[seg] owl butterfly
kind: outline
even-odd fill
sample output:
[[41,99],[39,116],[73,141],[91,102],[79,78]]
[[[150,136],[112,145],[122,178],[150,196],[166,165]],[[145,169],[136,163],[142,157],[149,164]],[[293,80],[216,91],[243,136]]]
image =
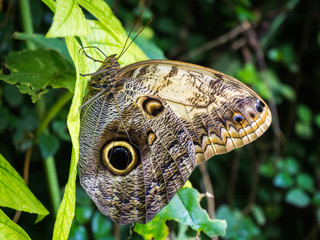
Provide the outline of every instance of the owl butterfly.
[[134,222],[145,223],[150,221],[162,208],[168,204],[174,195],[185,183],[196,166],[215,155],[225,153],[249,143],[263,134],[271,124],[271,113],[265,102],[252,90],[234,78],[214,70],[193,64],[167,60],[150,60],[137,62],[120,68],[116,55],[110,55],[104,60],[99,68],[92,76],[88,86],[89,90],[81,110],[79,171],[81,184],[103,214],[110,217],[114,222],[122,225]]

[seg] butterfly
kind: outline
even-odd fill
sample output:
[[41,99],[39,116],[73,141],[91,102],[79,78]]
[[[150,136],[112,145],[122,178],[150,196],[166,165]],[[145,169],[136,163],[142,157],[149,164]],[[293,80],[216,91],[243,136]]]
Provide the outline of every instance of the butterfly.
[[169,203],[173,196],[185,183],[196,166],[215,155],[222,154],[252,142],[264,133],[271,123],[272,116],[269,107],[255,92],[239,81],[223,73],[204,67],[188,63],[166,60],[150,60],[137,62],[120,68],[117,55],[109,55],[102,63],[100,67],[92,76],[88,84],[89,91],[85,98],[80,117],[80,148],[79,171],[81,184],[101,212],[117,223],[122,225],[134,222],[147,223],[165,206]]

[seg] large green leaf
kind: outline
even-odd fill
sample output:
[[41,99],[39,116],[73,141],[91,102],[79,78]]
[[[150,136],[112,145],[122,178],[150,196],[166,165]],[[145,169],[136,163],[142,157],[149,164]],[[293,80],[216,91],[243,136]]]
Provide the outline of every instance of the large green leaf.
[[[68,181],[65,189],[65,193],[59,209],[53,235],[53,239],[67,239],[68,237],[72,221],[74,216],[75,202],[75,184],[77,172],[77,165],[79,158],[79,127],[80,123],[79,116],[79,110],[85,93],[88,77],[81,77],[79,73],[90,73],[96,71],[100,65],[88,58],[80,51],[81,47],[77,39],[73,37],[66,37],[66,41],[69,53],[74,62],[76,69],[77,77],[73,100],[68,117],[68,126],[73,145],[72,155]],[[90,4],[84,1],[78,1],[93,15],[98,18],[102,18],[105,23],[103,24],[97,21],[86,20],[91,29],[90,35],[79,38],[83,46],[96,46],[107,55],[116,53],[120,53],[127,37],[125,31],[106,3],[102,1],[94,1]],[[132,44],[126,54],[122,57],[120,62],[125,65],[136,61],[146,59],[142,51],[134,44]],[[92,48],[87,48],[85,52],[95,59],[105,59],[104,55],[96,49]]]
[[10,73],[6,75],[4,74],[0,74],[0,79],[6,82],[17,86],[21,93],[25,93],[29,94],[34,102],[40,99],[42,95],[48,91],[46,87],[50,86],[54,88],[59,88],[63,87],[68,89],[69,91],[73,92],[74,88],[74,68],[71,63],[61,56],[61,54],[54,50],[46,49],[37,49],[35,50],[24,50],[20,52],[12,52],[7,56],[6,61],[7,68],[10,69]]
[[45,37],[51,37],[51,38],[55,37],[78,36],[82,36],[86,35],[90,33],[90,29],[85,19],[85,17],[78,4],[73,0],[57,0],[56,3],[55,14],[53,19],[53,23],[51,27]]
[[49,214],[47,210],[33,194],[26,185],[24,181],[21,177],[10,164],[6,160],[0,153],[0,206],[12,208],[21,211],[32,213],[39,214],[40,219]]
[[16,239],[23,240],[30,240],[30,238],[26,232],[18,225],[15,223],[9,218],[7,216],[0,208],[0,239],[13,240],[18,240]]
[[166,239],[168,233],[167,228],[165,224],[167,220],[174,220],[182,224],[190,226],[193,229],[198,232],[203,232],[211,237],[216,236],[224,236],[226,231],[226,224],[225,220],[214,220],[210,219],[206,211],[200,207],[201,194],[195,189],[191,188],[181,188],[166,207],[160,211],[154,219],[145,225],[141,224],[136,224],[134,230],[141,235],[146,239]]

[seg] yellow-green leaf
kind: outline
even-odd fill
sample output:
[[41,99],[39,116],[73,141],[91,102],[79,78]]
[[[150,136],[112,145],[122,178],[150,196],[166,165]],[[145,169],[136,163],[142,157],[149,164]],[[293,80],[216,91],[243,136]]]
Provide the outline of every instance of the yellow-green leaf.
[[51,38],[55,37],[78,36],[82,36],[86,35],[90,33],[90,29],[87,23],[84,15],[80,7],[75,0],[57,0],[57,2],[55,10],[55,14],[53,19],[53,23],[48,32],[45,36]]
[[26,232],[18,225],[15,223],[9,218],[7,216],[0,208],[0,239],[11,240],[18,240],[16,239],[23,240],[30,240],[30,238]]
[[21,177],[10,164],[6,160],[0,153],[0,206],[7,207],[26,212],[38,214],[43,217],[49,214],[47,210],[41,203],[33,194],[26,185],[24,181]]

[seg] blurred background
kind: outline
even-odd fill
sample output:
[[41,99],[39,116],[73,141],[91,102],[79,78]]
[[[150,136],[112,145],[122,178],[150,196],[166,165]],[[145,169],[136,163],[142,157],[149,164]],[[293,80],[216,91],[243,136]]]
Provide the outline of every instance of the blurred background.
[[[273,115],[273,122],[269,130],[252,144],[224,155],[217,156],[195,170],[190,179],[194,187],[203,193],[213,191],[214,201],[202,200],[201,205],[218,219],[226,219],[228,223],[226,239],[320,239],[320,139],[320,47],[320,2],[316,0],[271,0],[267,1],[241,0],[180,0],[176,1],[166,0],[159,1],[145,0],[116,0],[106,1],[129,32],[143,8],[143,16],[138,23],[138,29],[152,19],[151,23],[135,41],[143,50],[149,58],[164,58],[194,63],[220,71],[236,78],[248,85],[267,101]],[[54,155],[49,164],[55,163],[59,187],[56,198],[59,199],[67,180],[71,153],[71,144],[66,125],[66,120],[70,103],[68,97],[59,111],[49,123],[49,133],[41,139],[42,146],[34,145],[34,138],[40,122],[47,109],[54,105],[58,98],[65,95],[66,89],[51,89],[42,97],[41,104],[33,104],[29,96],[21,94],[15,86],[0,81],[0,151],[19,173],[23,175],[26,156],[32,152],[29,174],[29,188],[50,211],[54,212],[54,197],[50,196],[45,182],[48,175],[47,171],[54,167],[43,161],[44,156]],[[80,187],[77,190],[77,202],[76,215],[71,232],[70,239],[125,239],[129,234],[129,227],[119,227],[101,215]],[[26,47],[26,43],[12,36],[16,32],[24,32],[19,2],[14,0],[2,0],[0,4],[0,63],[5,62],[5,57],[14,51],[23,51]],[[51,239],[54,221],[53,213],[37,224],[33,224],[35,216],[23,213],[18,222],[33,239]],[[49,8],[40,1],[30,0],[34,32],[45,35],[51,25],[53,14]],[[170,223],[170,231],[177,233],[179,227],[177,223]],[[6,209],[8,216],[13,217],[16,212]],[[135,233],[132,239],[141,239]],[[92,18],[88,12],[87,18]]]

